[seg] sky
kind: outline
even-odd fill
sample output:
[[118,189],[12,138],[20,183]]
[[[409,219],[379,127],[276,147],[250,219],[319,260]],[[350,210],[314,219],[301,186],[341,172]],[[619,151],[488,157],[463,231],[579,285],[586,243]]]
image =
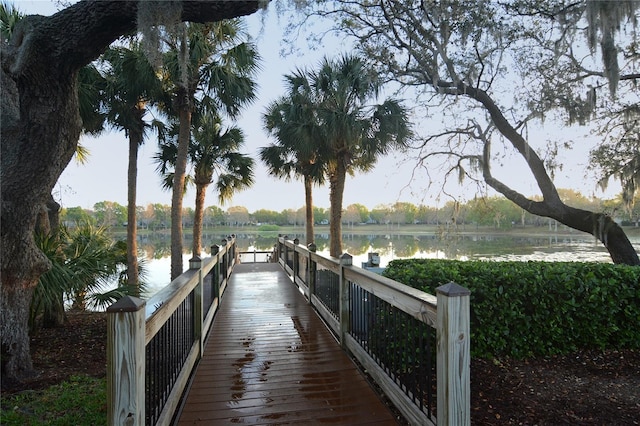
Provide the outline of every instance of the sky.
[[[244,206],[251,212],[261,209],[280,211],[287,209],[298,209],[304,205],[304,191],[301,179],[285,182],[270,176],[257,157],[259,148],[273,142],[263,130],[261,118],[268,104],[284,94],[283,76],[299,68],[314,68],[324,55],[334,57],[346,50],[342,42],[328,41],[320,49],[310,50],[303,38],[297,41],[298,53],[284,57],[280,55],[285,18],[277,15],[274,7],[246,18],[249,32],[257,44],[263,61],[258,80],[259,87],[256,102],[246,109],[235,125],[241,128],[245,135],[244,153],[251,155],[256,160],[255,183],[252,188],[235,194],[231,201],[220,207],[224,210],[232,206]],[[79,165],[73,159],[61,176],[53,194],[63,207],[80,207],[92,209],[95,203],[102,201],[115,201],[122,205],[127,204],[127,172],[128,142],[123,132],[111,131],[99,137],[82,137],[80,143],[91,152],[87,164]],[[414,172],[415,163],[407,154],[395,153],[379,160],[373,171],[347,178],[343,206],[359,202],[370,209],[383,204],[392,204],[399,201],[434,206],[442,205],[451,198],[442,193],[441,177],[431,174],[432,184],[425,172]],[[614,183],[606,193],[596,191],[595,178],[585,175],[590,143],[583,136],[575,135],[582,141],[578,148],[562,154],[559,160],[565,167],[554,176],[558,188],[573,188],[588,196],[595,195],[602,198],[613,197],[618,189]],[[144,206],[150,203],[171,204],[171,192],[161,189],[161,182],[153,160],[158,146],[151,136],[139,150],[137,205]],[[517,175],[519,184],[514,188],[528,195],[537,193],[532,178],[523,176],[524,163],[509,161],[508,166],[495,173],[511,184]],[[55,2],[46,0],[34,1],[20,0],[15,3],[22,13],[53,14],[56,10]],[[476,187],[470,184],[460,187],[454,178],[446,187],[446,193],[467,198],[473,198]],[[314,189],[314,206],[329,208],[329,186]],[[194,207],[195,191],[190,188],[185,196],[184,207]],[[206,205],[218,205],[217,195],[211,188],[207,194]],[[556,129],[546,129],[544,133],[551,134]],[[420,124],[428,127],[428,121]]]

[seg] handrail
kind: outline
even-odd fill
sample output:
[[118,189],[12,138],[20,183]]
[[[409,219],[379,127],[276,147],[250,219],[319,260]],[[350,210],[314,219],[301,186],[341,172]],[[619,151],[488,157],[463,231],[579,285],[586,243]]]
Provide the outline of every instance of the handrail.
[[[352,265],[352,257],[345,253],[338,259],[315,254],[315,244],[305,248],[297,240],[291,241],[279,236],[277,247],[278,261],[340,341],[342,347],[358,360],[411,424],[470,425],[469,291],[453,282],[438,288],[434,296]],[[431,400],[432,375],[436,383],[436,408]],[[436,354],[436,370],[434,374],[431,360],[432,352]]]
[[235,235],[222,240],[222,246],[215,245],[211,247],[211,257],[202,260],[196,256],[190,260],[189,269],[153,296],[147,301],[132,297],[124,297],[107,309],[107,385],[108,425],[166,425],[170,423],[195,364],[202,355],[205,339],[236,261],[237,253]]
[[[345,253],[338,259],[317,254],[313,245],[308,248],[279,236],[274,256],[338,338],[342,347],[359,361],[385,393],[412,424],[470,425],[469,348],[469,291],[452,282],[438,288],[436,297],[353,266],[351,256]],[[195,258],[190,261],[190,269],[147,301],[127,296],[107,309],[107,363],[108,425],[169,425],[195,364],[202,355],[204,341],[220,302],[229,276],[240,254],[232,236],[220,246],[212,246],[212,257],[202,260]],[[431,396],[434,381],[436,385],[437,419]],[[433,371],[431,352],[437,354],[436,372]]]

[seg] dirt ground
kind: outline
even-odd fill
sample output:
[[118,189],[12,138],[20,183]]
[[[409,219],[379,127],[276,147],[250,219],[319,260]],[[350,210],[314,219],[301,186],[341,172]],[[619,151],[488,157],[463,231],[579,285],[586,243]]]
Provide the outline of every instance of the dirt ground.
[[[471,371],[471,416],[473,425],[640,425],[640,351],[585,351],[564,356],[524,360],[472,360]],[[40,372],[38,376],[20,385],[7,387],[3,380],[3,394],[40,389],[64,380],[75,374],[87,374],[98,377],[105,377],[106,355],[106,319],[103,313],[70,313],[68,323],[62,328],[41,330],[31,341],[34,366]]]

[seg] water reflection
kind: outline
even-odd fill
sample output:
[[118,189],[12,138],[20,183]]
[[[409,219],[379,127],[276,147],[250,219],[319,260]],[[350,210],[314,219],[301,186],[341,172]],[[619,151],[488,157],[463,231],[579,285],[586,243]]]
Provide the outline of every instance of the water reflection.
[[[554,261],[612,262],[604,247],[592,237],[586,234],[539,235],[535,236],[456,233],[439,233],[408,235],[389,232],[385,233],[359,234],[345,233],[343,240],[344,250],[354,256],[353,265],[360,265],[368,260],[368,252],[377,252],[380,256],[381,266],[386,266],[391,260],[406,258],[423,258],[467,260]],[[170,237],[165,234],[151,234],[140,237],[140,246],[148,260],[150,292],[153,293],[169,283],[170,267]],[[236,234],[236,240],[240,251],[268,251],[273,249],[278,233],[245,232]],[[214,233],[205,233],[202,239],[206,242],[201,257],[209,256],[211,244],[220,245],[226,234]],[[319,253],[329,255],[329,234],[318,233],[315,242]],[[184,264],[186,269],[190,256],[191,241],[187,238],[183,244],[187,252],[184,256]],[[298,238],[303,242],[304,234],[289,234],[290,239]],[[640,240],[631,240],[638,251],[640,249]]]

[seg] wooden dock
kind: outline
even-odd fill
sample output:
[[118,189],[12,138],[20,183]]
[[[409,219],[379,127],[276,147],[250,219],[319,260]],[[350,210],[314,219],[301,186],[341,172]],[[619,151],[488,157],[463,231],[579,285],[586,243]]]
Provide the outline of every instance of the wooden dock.
[[355,425],[369,424],[390,425],[397,424],[394,416],[346,354],[298,290],[278,264],[257,263],[236,265],[216,317],[201,360],[177,418],[179,425],[270,424],[322,424]]

